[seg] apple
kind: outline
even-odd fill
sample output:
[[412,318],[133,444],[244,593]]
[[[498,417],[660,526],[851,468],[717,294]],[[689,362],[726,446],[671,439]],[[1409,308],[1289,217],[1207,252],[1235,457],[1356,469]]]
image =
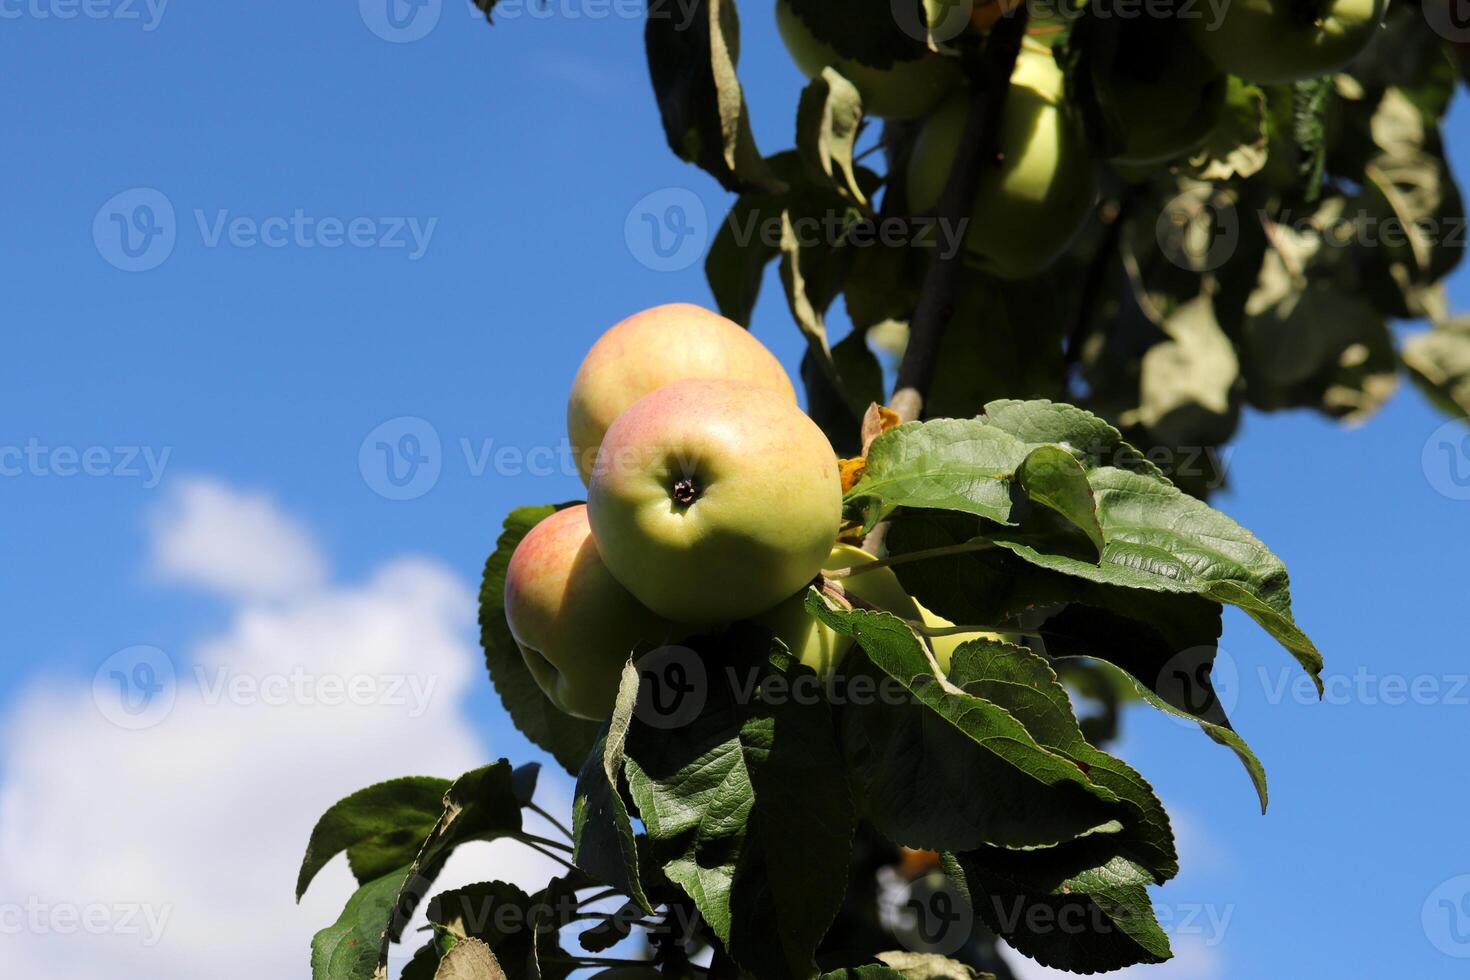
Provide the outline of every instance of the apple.
[[670,382],[690,378],[726,378],[766,386],[782,394],[794,406],[797,398],[790,378],[776,358],[744,328],[729,319],[695,304],[673,303],[647,309],[626,318],[606,331],[590,349],[574,378],[568,405],[568,432],[580,476],[587,483],[602,439],[612,422],[636,400]]
[[619,686],[621,672],[631,652],[641,643],[656,645],[675,641],[685,634],[644,606],[608,571],[592,538],[586,505],[562,509],[538,523],[514,549],[507,571],[504,592],[504,608],[508,626],[531,674],[554,705],[568,714],[599,721],[610,715]]
[[1193,40],[1220,69],[1250,81],[1267,84],[1285,83],[1324,75],[1348,63],[1365,48],[1382,22],[1387,0],[1323,0],[1315,17],[1307,13],[1313,6],[1296,0],[1233,0],[1218,19],[1200,11],[1186,21]]
[[[998,163],[982,165],[965,243],[969,261],[989,273],[1007,279],[1028,278],[1047,268],[1067,246],[1090,214],[1095,195],[1093,164],[1081,123],[1063,97],[1063,75],[1050,52],[1028,46],[1020,52],[1000,121]],[[959,95],[943,103],[923,125],[914,147],[906,180],[910,207],[916,213],[931,209],[938,202],[959,148],[968,109],[968,96]]]
[[[853,639],[832,629],[814,618],[805,608],[807,589],[803,589],[767,612],[754,618],[756,622],[770,629],[800,661],[824,678],[830,676],[853,645]],[[907,619],[920,619],[920,606],[906,593],[891,568],[883,567],[857,575],[843,577],[839,582],[847,593],[867,604]],[[838,542],[823,565],[823,570],[848,569],[876,560],[873,556],[855,546]]]
[[1199,147],[1219,121],[1228,86],[1228,79],[1190,40],[1176,22],[1147,17],[1122,24],[1111,62],[1102,70],[1098,88],[1099,99],[1119,148],[1111,159],[1125,165],[1156,164],[1173,160]]
[[824,67],[830,66],[854,84],[862,96],[865,115],[892,119],[915,119],[927,115],[944,97],[962,84],[963,74],[957,60],[923,49],[919,56],[909,60],[895,61],[887,68],[873,67],[843,56],[816,35],[790,6],[789,0],[776,0],[776,21],[779,32],[795,64],[809,79],[818,75]]
[[[959,647],[966,642],[977,639],[988,639],[1016,643],[1021,641],[1017,635],[980,631],[928,637],[936,659],[942,671],[947,674],[950,668],[954,654]],[[913,601],[918,610],[918,619],[930,628],[943,628],[954,627],[954,623],[932,612],[915,600]]]
[[588,510],[592,530],[607,567],[644,605],[674,622],[706,625],[727,623],[758,615],[790,596],[816,576],[834,544],[841,519],[842,497],[834,450],[821,429],[781,392],[740,381],[689,379],[664,385],[631,405],[607,430],[589,486]]

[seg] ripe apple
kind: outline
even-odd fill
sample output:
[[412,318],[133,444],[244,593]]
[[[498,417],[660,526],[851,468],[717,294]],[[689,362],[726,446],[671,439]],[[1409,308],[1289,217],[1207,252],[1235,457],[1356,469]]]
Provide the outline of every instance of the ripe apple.
[[776,0],[776,22],[783,41],[799,69],[810,79],[829,65],[854,84],[862,96],[864,113],[871,116],[894,119],[916,119],[929,113],[940,100],[960,86],[964,77],[957,60],[925,50],[912,60],[895,61],[887,68],[873,67],[843,56],[816,35],[792,9],[788,0]]
[[568,406],[568,431],[577,467],[585,484],[590,478],[597,451],[610,424],[634,402],[667,383],[688,378],[720,378],[743,381],[772,388],[794,405],[797,397],[789,377],[775,357],[745,329],[721,315],[689,303],[672,303],[648,309],[622,320],[603,334],[586,355],[574,379]]
[[[1008,279],[1026,278],[1041,272],[1064,250],[1091,212],[1095,194],[1093,165],[1080,121],[1064,99],[1062,73],[1051,53],[1026,46],[1018,59],[1000,121],[998,164],[983,163],[965,244],[971,262],[989,273]],[[935,206],[950,173],[962,138],[969,98],[961,94],[945,102],[924,124],[914,146],[907,178],[910,208],[917,213]]]
[[517,546],[508,565],[504,593],[504,608],[508,626],[532,675],[554,705],[569,714],[597,721],[608,717],[615,701],[621,672],[628,657],[640,643],[660,644],[677,640],[685,634],[638,602],[605,567],[591,533],[585,505],[563,508],[536,525]]
[[1125,165],[1155,164],[1174,160],[1198,147],[1218,123],[1228,87],[1228,79],[1189,39],[1176,22],[1154,18],[1143,18],[1121,25],[1111,63],[1103,68],[1098,88],[1103,111],[1121,148],[1111,158]]
[[841,519],[842,499],[834,451],[821,429],[782,393],[739,381],[690,379],[663,386],[633,404],[608,428],[589,486],[588,511],[594,535],[609,570],[645,605],[675,622],[710,625],[750,618],[792,595],[819,572],[834,543]]
[[1219,68],[1250,81],[1269,84],[1284,83],[1324,75],[1346,64],[1365,48],[1382,22],[1388,0],[1324,0],[1315,18],[1306,13],[1310,6],[1291,0],[1233,0],[1218,21],[1201,12],[1186,21],[1193,40]]
[[[767,612],[755,618],[756,622],[769,628],[800,661],[824,678],[830,676],[853,645],[853,639],[832,629],[814,618],[805,609],[806,587]],[[904,590],[893,571],[885,567],[841,579],[841,585],[848,594],[868,604],[906,619],[920,619],[920,607]],[[833,548],[822,570],[853,568],[875,560],[873,556],[855,546],[839,543]]]

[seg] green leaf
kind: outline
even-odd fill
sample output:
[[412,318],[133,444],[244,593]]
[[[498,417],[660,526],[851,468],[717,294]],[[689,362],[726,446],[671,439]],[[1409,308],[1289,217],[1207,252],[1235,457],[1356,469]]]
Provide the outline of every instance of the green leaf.
[[968,642],[955,651],[949,677],[966,692],[1000,706],[1021,722],[1039,745],[1080,765],[1094,784],[1104,787],[1122,800],[1128,812],[1124,828],[1112,845],[1148,869],[1160,885],[1178,873],[1178,860],[1168,816],[1149,783],[1136,771],[1118,759],[1089,744],[1083,736],[1068,697],[1050,664],[1027,648],[1004,642],[982,639]]
[[853,162],[854,145],[860,131],[863,117],[862,99],[856,87],[833,68],[825,67],[802,91],[797,112],[797,148],[809,176],[817,182],[823,182],[860,205],[867,205],[867,198],[859,183]]
[[840,388],[834,384],[828,372],[822,369],[809,349],[801,363],[801,375],[807,398],[808,413],[824,431],[840,456],[858,456],[861,451],[861,419],[868,405],[884,400],[882,368],[867,342],[863,331],[855,329],[830,349],[832,359],[842,383]]
[[631,818],[622,795],[621,784],[627,738],[640,685],[639,673],[631,660],[624,668],[614,709],[601,737],[578,777],[573,807],[574,862],[585,871],[630,896],[646,911],[654,910],[644,891],[639,874],[639,858]]
[[1412,378],[1438,408],[1454,417],[1470,417],[1470,317],[1461,317],[1436,325],[1435,329],[1414,334],[1405,340],[1402,351],[1402,359]]
[[989,848],[957,855],[975,902],[975,911],[988,927],[1017,950],[1047,967],[1085,973],[1108,971],[1137,964],[1164,962],[1172,956],[1168,939],[1156,921],[1146,887],[1153,880],[1146,869],[1112,852],[1113,841],[1098,837],[1043,851],[1017,852]]
[[576,774],[597,740],[599,728],[597,723],[568,716],[553,705],[536,682],[526,665],[505,621],[503,602],[505,577],[512,553],[523,537],[541,520],[573,503],[518,508],[507,515],[495,549],[486,562],[480,596],[479,625],[488,671],[502,702],[512,721],[527,738],[553,756],[569,773]]
[[1038,444],[1064,447],[1084,468],[1094,496],[1105,545],[1100,564],[1046,549],[1047,540],[1028,542],[1025,535],[1008,531],[992,540],[1037,566],[1101,584],[1153,591],[1192,594],[1241,608],[1294,655],[1321,690],[1322,657],[1292,618],[1289,579],[1281,561],[1238,523],[1173,486],[1111,427],[1084,411],[1047,402],[991,402],[984,416],[971,420],[941,420],[903,425],[877,438],[870,449],[865,475],[846,497],[849,507],[860,508],[869,527],[901,507],[948,510],[976,515],[1004,526],[1019,525],[1014,484],[1019,467]]
[[[1049,657],[1097,659],[1099,669],[1127,672],[1126,687],[1161,711],[1196,722],[1211,739],[1235,751],[1255,786],[1264,812],[1268,796],[1264,768],[1244,740],[1234,731],[1210,681],[1210,668],[1221,631],[1220,604],[1191,595],[1155,592],[1086,582],[1032,565],[1003,549],[935,557],[896,565],[895,569],[905,589],[931,610],[955,622],[1005,624],[1038,610],[1063,607],[1047,616],[1039,627]],[[978,522],[964,515],[913,511],[894,522],[886,539],[892,555],[948,548],[974,538]]]
[[393,917],[385,922],[378,954],[378,965],[386,965],[389,945],[398,939],[410,916],[457,847],[472,840],[488,841],[521,833],[521,801],[517,792],[517,780],[507,760],[500,761],[467,773],[456,779],[444,796],[441,816],[419,849],[392,910]]
[[740,42],[738,17],[734,0],[694,0],[688,5],[645,19],[645,46],[649,70],[669,146],[678,157],[697,165],[716,178],[726,190],[741,191],[755,187],[780,190],[780,184],[757,148],[744,95],[736,73]]
[[1039,446],[1026,456],[1017,471],[1017,479],[1021,488],[1031,500],[1053,510],[1086,534],[1100,556],[1105,546],[1103,531],[1098,519],[1096,503],[1085,470],[1072,454],[1059,446]]
[[807,668],[790,666],[790,657],[778,646],[764,662],[770,640],[739,630],[722,642],[704,640],[700,648],[709,692],[703,712],[691,724],[675,731],[654,729],[635,719],[628,737],[626,772],[653,850],[668,876],[693,899],[702,916],[743,969],[762,978],[809,977],[815,973],[814,954],[845,897],[855,819],[827,700],[794,696],[787,687],[802,678],[815,679]]
[[[1077,761],[1040,745],[1022,723],[1002,707],[937,676],[931,657],[904,621],[881,611],[831,609],[816,591],[807,598],[808,611],[832,628],[857,640],[866,656],[848,654],[846,685],[853,693],[843,717],[853,776],[868,816],[886,837],[905,846],[933,849],[966,849],[986,843],[1015,848],[1043,848],[1093,833],[1114,833],[1122,828],[1118,794],[1091,780]],[[859,680],[866,661],[901,685],[904,697],[896,697],[880,678]],[[857,692],[875,690],[877,695],[859,698]],[[973,792],[976,784],[987,787],[984,795]]]
[[350,898],[336,922],[313,936],[311,960],[313,980],[373,980],[378,964],[379,944],[386,940],[386,927],[393,914],[400,891],[410,877],[410,870],[405,867],[361,886]]
[[448,780],[429,777],[406,777],[377,784],[354,793],[335,804],[321,817],[312,832],[300,870],[295,894],[299,901],[316,875],[338,853],[348,851],[352,870],[361,886],[411,862],[423,840],[433,828],[443,808],[443,798],[450,785]]

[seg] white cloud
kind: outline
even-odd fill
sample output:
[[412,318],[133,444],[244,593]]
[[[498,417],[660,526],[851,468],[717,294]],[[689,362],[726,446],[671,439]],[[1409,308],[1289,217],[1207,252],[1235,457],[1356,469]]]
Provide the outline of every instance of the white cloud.
[[321,586],[327,576],[326,563],[307,529],[279,511],[268,497],[238,491],[214,481],[196,478],[181,482],[165,506],[154,515],[151,544],[153,570],[165,580],[196,585],[229,597],[247,599],[283,597]]
[[[54,682],[33,686],[5,726],[0,771],[0,928],[8,975],[95,980],[142,976],[163,980],[307,977],[309,936],[335,919],[353,886],[341,857],[320,876],[300,908],[293,903],[294,876],[315,817],[341,796],[388,777],[419,773],[452,777],[494,757],[476,739],[461,704],[469,684],[486,683],[473,637],[474,599],[466,584],[435,563],[410,559],[389,561],[361,585],[328,585],[318,579],[326,563],[301,530],[268,504],[213,483],[195,482],[183,493],[179,511],[158,523],[158,552],[180,574],[243,598],[227,630],[177,657],[177,699],[165,717],[141,731],[117,725],[120,690]],[[465,848],[440,879],[444,887],[495,877],[538,886],[549,876],[549,862],[518,845],[501,843]],[[567,813],[566,782],[543,778],[552,809]],[[295,594],[264,585],[294,574]],[[189,541],[210,550],[194,558],[181,551]],[[271,597],[267,606],[244,597]]]

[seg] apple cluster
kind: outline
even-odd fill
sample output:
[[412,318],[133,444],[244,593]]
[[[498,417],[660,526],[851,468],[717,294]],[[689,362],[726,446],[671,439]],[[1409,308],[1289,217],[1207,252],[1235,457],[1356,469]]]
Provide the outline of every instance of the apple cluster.
[[[610,714],[625,663],[635,650],[670,645],[745,620],[768,628],[802,662],[826,677],[847,653],[852,642],[812,618],[805,608],[806,589],[827,569],[851,568],[873,561],[872,555],[837,540],[843,514],[837,455],[823,432],[799,407],[794,387],[780,362],[743,327],[713,312],[691,304],[669,304],[639,312],[612,327],[590,348],[574,380],[568,406],[569,438],[589,493],[587,503],[564,507],[532,528],[516,547],[507,570],[503,602],[507,623],[529,670],[553,704],[570,715],[599,720]],[[907,595],[891,570],[883,566],[844,578],[845,593],[854,600],[916,622],[948,626]],[[935,643],[942,668],[963,637],[948,636]]]
[[[1092,147],[1079,105],[1085,100],[1094,106],[1091,135],[1122,174],[1134,177],[1190,154],[1204,144],[1221,120],[1230,75],[1258,84],[1283,84],[1328,74],[1360,54],[1382,22],[1387,0],[1327,0],[1313,5],[1294,0],[1244,0],[1207,17],[1204,4],[1165,4],[1168,14],[1116,19],[1106,43],[1095,43],[1095,57],[1071,89],[1052,49],[1028,37],[1018,57],[1000,122],[996,161],[982,171],[965,237],[968,263],[1002,279],[1028,279],[1050,266],[1082,228],[1096,198]],[[840,54],[785,0],[776,0],[776,24],[795,63],[810,78],[829,66],[851,81],[860,94],[865,115],[886,119],[922,121],[905,180],[910,212],[918,214],[934,208],[947,181],[961,142],[969,98],[959,59],[917,44],[914,57],[879,68]],[[977,28],[988,29],[1005,3],[977,4],[972,19]],[[882,29],[898,31],[897,23],[883,22]]]

